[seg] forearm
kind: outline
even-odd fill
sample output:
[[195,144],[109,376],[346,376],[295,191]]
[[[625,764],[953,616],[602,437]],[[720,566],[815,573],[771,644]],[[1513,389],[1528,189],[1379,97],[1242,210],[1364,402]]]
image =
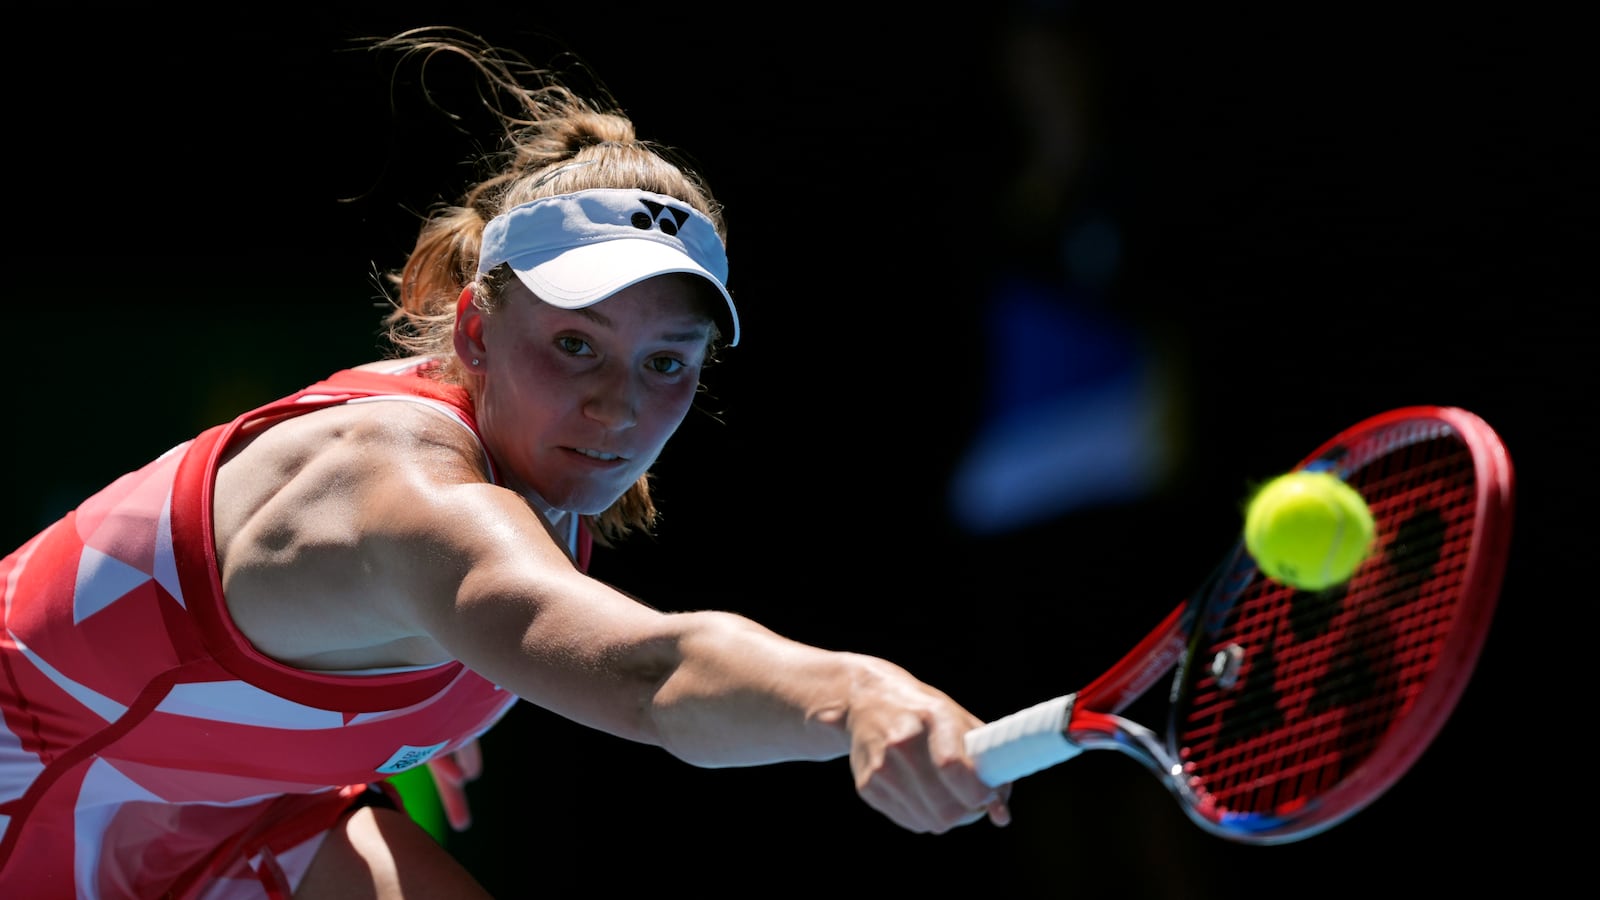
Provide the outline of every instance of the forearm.
[[451,605],[419,604],[420,626],[456,658],[535,705],[612,734],[661,747],[689,763],[707,767],[746,766],[790,760],[825,760],[849,755],[859,781],[866,783],[910,754],[921,760],[911,778],[934,777],[941,767],[964,758],[963,733],[981,723],[949,697],[887,661],[863,654],[829,651],[788,639],[740,615],[710,611],[664,614],[574,570],[552,551],[550,559],[531,566],[525,555],[498,563],[471,566]]
[[659,746],[688,763],[706,767],[746,766],[794,760],[828,760],[848,755],[855,788],[865,801],[909,830],[939,832],[989,814],[1000,825],[1009,819],[1003,795],[981,781],[965,751],[964,735],[982,723],[948,696],[886,660],[860,654],[830,651],[792,641],[738,615],[716,612],[660,614],[593,583],[582,583],[557,593],[569,599],[588,594],[589,603],[553,603],[530,615],[526,602],[490,603],[470,615],[472,640],[460,640],[461,658],[534,704],[619,736]]
[[674,658],[651,699],[647,714],[656,742],[686,762],[709,767],[753,765],[788,760],[822,760],[843,756],[851,749],[846,723],[854,699],[868,692],[890,664],[855,654],[829,651],[792,641],[740,616],[712,611],[671,615]]
[[667,670],[647,707],[653,736],[677,757],[701,766],[741,766],[792,760],[822,760],[848,754],[857,792],[867,802],[909,830],[938,832],[988,816],[1001,825],[1010,820],[1005,798],[1010,789],[994,790],[979,778],[965,751],[964,734],[981,723],[946,695],[885,660],[851,653],[832,652],[790,641],[740,617],[712,612],[667,618],[668,633],[675,635],[676,661]]

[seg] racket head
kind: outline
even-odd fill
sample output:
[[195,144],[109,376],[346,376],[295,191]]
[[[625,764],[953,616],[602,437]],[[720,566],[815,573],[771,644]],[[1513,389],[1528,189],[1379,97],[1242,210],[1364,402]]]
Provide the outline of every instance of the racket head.
[[1457,408],[1422,406],[1391,410],[1352,426],[1327,441],[1295,468],[1334,472],[1362,494],[1377,524],[1375,549],[1347,583],[1318,593],[1294,590],[1262,575],[1241,543],[1187,610],[1188,647],[1174,679],[1165,748],[1171,786],[1195,822],[1233,841],[1266,844],[1299,840],[1332,827],[1370,804],[1413,765],[1451,714],[1478,660],[1497,602],[1509,547],[1514,488],[1511,461],[1498,435],[1477,415]]

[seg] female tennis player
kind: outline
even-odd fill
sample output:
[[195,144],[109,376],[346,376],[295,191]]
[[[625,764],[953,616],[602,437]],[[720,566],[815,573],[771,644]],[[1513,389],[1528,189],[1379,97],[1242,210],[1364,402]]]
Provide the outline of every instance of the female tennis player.
[[734,613],[659,611],[586,575],[591,547],[652,529],[651,467],[690,409],[705,365],[740,338],[717,202],[699,176],[636,135],[630,120],[513,55],[456,32],[427,29],[379,42],[387,50],[467,58],[499,94],[512,98],[495,172],[428,220],[394,281],[391,357],[353,366],[181,443],[102,489],[0,562],[6,627],[0,647],[0,896],[57,897],[483,897],[481,885],[406,812],[388,777],[420,765],[432,766],[457,826],[466,822],[459,789],[479,772],[478,738],[520,699],[627,740],[657,745],[691,765],[719,767],[847,757],[860,797],[906,830],[939,833],[983,818],[1006,825],[1008,789],[985,786],[964,749],[963,736],[982,722],[951,698],[883,659],[801,645]]

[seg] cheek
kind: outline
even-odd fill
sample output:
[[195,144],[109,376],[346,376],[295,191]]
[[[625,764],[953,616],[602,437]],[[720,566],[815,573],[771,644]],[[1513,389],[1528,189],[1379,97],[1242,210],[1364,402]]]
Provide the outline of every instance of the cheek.
[[579,394],[575,388],[563,381],[559,372],[525,365],[514,369],[505,369],[495,372],[483,384],[479,400],[479,418],[487,423],[492,422],[495,429],[504,436],[535,433],[551,422],[570,414],[565,407]]
[[686,384],[669,386],[659,391],[656,396],[656,402],[651,405],[652,412],[651,417],[653,424],[664,432],[663,437],[670,435],[684,419],[692,405],[696,393],[697,385],[691,382]]

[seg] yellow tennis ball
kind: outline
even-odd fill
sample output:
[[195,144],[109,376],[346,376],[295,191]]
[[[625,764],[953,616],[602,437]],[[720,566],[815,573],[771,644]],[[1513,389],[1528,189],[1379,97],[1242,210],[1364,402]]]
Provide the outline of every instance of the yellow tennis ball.
[[1327,472],[1297,471],[1275,477],[1260,488],[1251,498],[1247,506],[1244,529],[1246,546],[1263,572],[1276,581],[1302,590],[1319,591],[1347,581],[1370,552],[1375,534],[1375,524],[1370,509],[1359,493],[1337,476]]

